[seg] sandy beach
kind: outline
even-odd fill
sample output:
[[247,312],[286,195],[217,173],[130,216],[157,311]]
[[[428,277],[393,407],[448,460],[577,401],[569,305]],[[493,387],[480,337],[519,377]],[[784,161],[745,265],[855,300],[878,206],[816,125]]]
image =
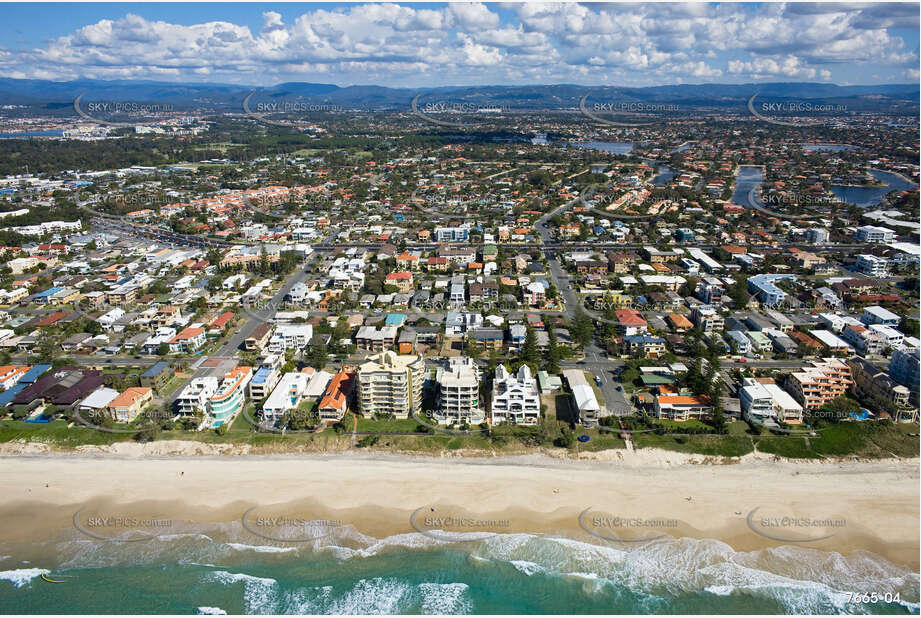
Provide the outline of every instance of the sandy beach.
[[[205,456],[117,454],[97,451],[84,454],[7,455],[0,458],[0,484],[2,488],[0,540],[27,538],[73,527],[74,513],[83,509],[82,516],[131,516],[195,522],[236,522],[251,508],[252,517],[264,515],[334,521],[378,538],[416,531],[422,520],[434,516],[475,519],[476,525],[453,530],[549,533],[600,543],[663,532],[671,536],[721,540],[740,552],[791,544],[768,537],[816,538],[830,532],[830,538],[799,544],[806,547],[846,554],[865,549],[917,572],[919,549],[919,460],[866,462],[791,462],[753,456],[722,465],[692,463],[689,457],[662,451],[645,453],[632,458],[557,459],[540,455],[494,458],[428,458],[383,454]],[[833,528],[761,528],[767,535],[754,532],[746,519],[757,508],[755,519],[784,515],[835,522]],[[670,527],[606,527],[602,516],[636,520],[671,520]],[[488,528],[501,519],[502,530]],[[426,528],[439,529],[438,520]]]

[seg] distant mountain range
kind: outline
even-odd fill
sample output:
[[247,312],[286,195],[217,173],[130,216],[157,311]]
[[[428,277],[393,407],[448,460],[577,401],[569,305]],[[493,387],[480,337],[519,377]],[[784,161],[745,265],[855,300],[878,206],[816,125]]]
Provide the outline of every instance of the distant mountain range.
[[686,108],[742,109],[756,92],[759,102],[805,100],[813,104],[841,105],[848,111],[896,111],[900,113],[917,112],[921,88],[918,83],[863,86],[839,86],[834,84],[801,82],[775,83],[673,85],[646,87],[592,87],[569,84],[514,86],[444,87],[423,89],[386,87],[373,85],[340,87],[332,84],[289,82],[266,88],[259,88],[230,84],[202,83],[197,84],[123,80],[114,81],[80,80],[61,82],[38,80],[0,78],[0,104],[29,106],[35,110],[65,112],[82,93],[84,102],[126,102],[173,105],[178,109],[191,109],[229,112],[242,110],[243,100],[255,90],[249,107],[254,110],[257,103],[281,102],[335,105],[347,109],[406,111],[416,96],[419,107],[441,103],[498,106],[513,111],[574,109],[587,94],[587,104],[620,103],[674,104]]

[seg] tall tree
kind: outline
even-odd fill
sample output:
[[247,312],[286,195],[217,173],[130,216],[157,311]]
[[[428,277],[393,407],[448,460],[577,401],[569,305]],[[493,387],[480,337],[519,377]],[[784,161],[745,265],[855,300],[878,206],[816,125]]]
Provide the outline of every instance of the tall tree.
[[560,351],[557,338],[553,328],[550,328],[548,332],[549,335],[548,350],[546,357],[546,361],[545,368],[548,373],[559,373],[560,369],[559,365],[560,357]]
[[527,325],[525,341],[521,353],[521,359],[527,363],[538,363],[540,359],[540,353],[538,347],[536,333],[534,329],[530,326]]

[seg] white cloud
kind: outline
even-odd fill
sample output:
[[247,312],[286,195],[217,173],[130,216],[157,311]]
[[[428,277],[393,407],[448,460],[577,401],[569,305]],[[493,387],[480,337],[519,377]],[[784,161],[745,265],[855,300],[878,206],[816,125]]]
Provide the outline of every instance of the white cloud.
[[[288,80],[309,81],[315,77],[341,84],[371,82],[372,78],[390,85],[472,84],[587,80],[637,84],[686,82],[757,77],[853,81],[855,67],[866,67],[865,74],[910,74],[918,64],[917,41],[906,44],[891,28],[917,26],[917,6],[902,5],[649,3],[645,4],[509,4],[453,3],[436,9],[392,4],[348,4],[336,9],[316,8],[286,20],[279,11],[263,11],[260,31],[222,20],[189,25],[150,20],[132,14],[88,24],[33,49],[0,53],[0,74],[39,76],[61,79],[80,77],[108,78],[209,79],[265,85]],[[511,18],[500,19],[499,10],[507,11]]]

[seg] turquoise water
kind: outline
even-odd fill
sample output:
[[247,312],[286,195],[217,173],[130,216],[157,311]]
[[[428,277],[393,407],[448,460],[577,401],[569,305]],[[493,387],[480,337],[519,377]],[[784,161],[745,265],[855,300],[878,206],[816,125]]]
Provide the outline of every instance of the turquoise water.
[[[599,545],[560,537],[505,533],[467,542],[449,543],[413,532],[380,540],[364,536],[347,525],[330,538],[301,544],[272,543],[250,536],[236,524],[213,524],[206,528],[188,528],[150,541],[126,543],[88,539],[75,531],[41,543],[0,546],[0,612],[5,613],[309,613],[332,614],[393,613],[421,614],[512,613],[918,613],[919,575],[866,552],[847,556],[788,546],[753,552],[738,552],[720,541],[670,539],[638,546]],[[899,594],[903,603],[848,605],[847,590]],[[61,583],[48,583],[39,578],[44,569]]]

